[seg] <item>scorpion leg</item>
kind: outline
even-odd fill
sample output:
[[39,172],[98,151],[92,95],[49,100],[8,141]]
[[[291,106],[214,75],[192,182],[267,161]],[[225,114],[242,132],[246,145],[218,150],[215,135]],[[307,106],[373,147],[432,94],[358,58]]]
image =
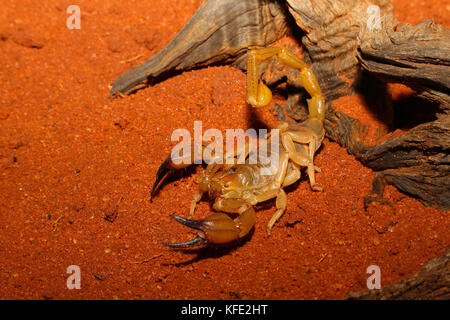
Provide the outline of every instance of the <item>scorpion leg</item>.
[[276,222],[282,215],[285,211],[287,206],[287,198],[286,194],[282,188],[280,188],[277,195],[276,202],[276,206],[277,210],[271,218],[268,224],[266,229],[269,237],[271,233],[271,229]]
[[[315,178],[315,174],[316,168],[314,165],[313,160],[316,143],[316,138],[314,134],[306,132],[287,132],[282,135],[282,143],[284,147],[289,153],[289,158],[295,163],[300,166],[307,167],[308,176],[310,181],[311,188],[315,191],[322,191],[322,188],[316,185]],[[294,144],[294,141],[299,143],[308,144],[308,156],[302,153],[297,151]]]
[[197,190],[195,194],[194,195],[193,199],[191,202],[190,208],[190,212],[189,216],[191,219],[194,215],[195,210],[196,206],[196,205],[201,199],[204,193],[202,190]]
[[273,189],[274,189],[278,190],[281,186],[282,185],[286,175],[287,169],[289,162],[289,153],[287,152],[282,152],[279,159],[278,169],[276,173],[275,172],[274,181],[275,185]]
[[[276,206],[277,210],[271,218],[266,229],[269,236],[271,229],[276,222],[282,215],[285,212],[287,204],[287,198],[286,194],[282,188],[283,183],[289,179],[288,182],[292,181],[291,183],[296,182],[292,179],[297,175],[295,172],[293,176],[289,175],[286,175],[287,168],[289,164],[289,152],[283,152],[280,156],[278,170],[275,175],[273,187],[263,194],[259,195],[256,199],[257,202],[265,201],[276,197]],[[300,172],[298,170],[298,176],[300,176]]]
[[300,169],[298,165],[296,163],[292,162],[291,163],[291,170],[286,175],[282,185],[283,188],[288,186],[294,183],[300,179],[301,175]]
[[270,235],[271,229],[275,223],[282,215],[285,211],[287,204],[287,197],[285,191],[281,187],[286,177],[286,173],[289,162],[289,157],[290,157],[288,152],[283,152],[280,157],[278,171],[275,175],[275,180],[277,193],[276,194],[276,206],[277,210],[276,211],[270,220],[266,228],[268,235]]
[[234,220],[224,213],[218,212],[210,215],[204,219],[198,220],[187,219],[174,215],[171,216],[179,222],[191,228],[199,230],[197,236],[193,239],[185,242],[177,243],[162,243],[167,246],[177,248],[186,248],[209,243],[216,244],[221,244],[233,241],[247,235],[254,225],[255,221],[255,212],[252,206],[248,204],[244,201],[239,199],[226,199],[218,198],[215,202],[213,208],[221,211],[232,213],[237,213],[240,215]]

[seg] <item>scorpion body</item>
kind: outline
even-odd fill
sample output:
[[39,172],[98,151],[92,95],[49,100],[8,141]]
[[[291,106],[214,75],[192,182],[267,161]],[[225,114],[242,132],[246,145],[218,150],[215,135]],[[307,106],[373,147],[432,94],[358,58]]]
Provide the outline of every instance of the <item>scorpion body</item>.
[[[255,212],[253,206],[261,202],[275,198],[276,211],[267,225],[267,231],[269,235],[273,226],[286,210],[287,198],[284,188],[296,182],[301,176],[301,168],[306,166],[311,188],[315,191],[323,191],[315,182],[315,172],[320,170],[313,163],[315,153],[320,146],[324,136],[323,122],[325,115],[325,101],[317,81],[311,69],[300,59],[287,49],[276,47],[251,50],[248,55],[247,86],[247,102],[254,107],[263,107],[270,103],[272,96],[270,89],[264,84],[259,81],[258,66],[261,61],[277,56],[280,63],[300,70],[300,81],[311,97],[308,101],[309,116],[307,120],[295,125],[281,124],[278,128],[281,140],[266,151],[269,156],[275,154],[277,161],[275,166],[271,163],[271,174],[262,174],[262,170],[267,168],[268,164],[259,160],[253,164],[249,162],[251,151],[246,143],[243,154],[231,154],[232,159],[245,159],[245,163],[233,162],[218,163],[213,160],[200,177],[198,190],[195,194],[190,207],[190,219],[172,215],[175,220],[189,227],[199,230],[198,235],[193,239],[186,242],[164,244],[171,247],[183,248],[210,243],[226,243],[243,237],[248,234],[255,224]],[[213,203],[212,207],[216,212],[201,220],[192,219],[196,205],[201,199],[206,192]],[[190,164],[175,164],[169,156],[159,169],[151,192],[152,196],[155,189],[167,170],[185,168]],[[193,164],[196,156],[193,151],[190,156]],[[230,218],[229,213],[238,215],[235,219]]]

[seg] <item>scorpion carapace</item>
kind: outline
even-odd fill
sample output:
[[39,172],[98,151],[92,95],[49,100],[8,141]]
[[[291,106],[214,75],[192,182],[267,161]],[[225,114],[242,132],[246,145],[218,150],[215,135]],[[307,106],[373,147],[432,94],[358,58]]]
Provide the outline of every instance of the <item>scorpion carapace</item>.
[[[188,167],[197,159],[211,161],[199,179],[199,186],[191,203],[189,219],[172,214],[173,218],[184,225],[199,230],[198,235],[193,239],[186,242],[164,244],[171,247],[184,248],[210,243],[215,244],[226,243],[244,237],[253,228],[255,221],[255,212],[253,206],[260,202],[275,198],[276,211],[267,225],[267,231],[269,235],[273,226],[286,210],[287,196],[283,188],[296,182],[301,176],[300,169],[306,166],[311,188],[315,191],[323,191],[315,182],[315,171],[320,171],[314,164],[314,154],[320,146],[324,136],[323,122],[325,115],[325,100],[313,71],[304,62],[289,50],[278,47],[268,47],[249,51],[248,56],[247,83],[247,102],[254,107],[263,107],[270,103],[272,96],[270,89],[259,80],[258,69],[259,63],[276,55],[279,62],[287,66],[300,70],[300,81],[312,98],[307,100],[309,115],[308,120],[295,125],[281,124],[278,128],[280,143],[271,146],[268,154],[276,156],[275,166],[271,163],[272,169],[269,174],[262,169],[267,169],[267,162],[258,161],[252,165],[249,160],[251,151],[247,144],[239,154],[226,154],[222,160],[245,159],[244,163],[236,161],[223,161],[219,163],[213,159],[206,159],[201,152],[180,155],[191,159],[177,165],[169,155],[159,169],[151,193],[152,197],[156,187],[163,178],[166,171]],[[219,212],[214,213],[201,220],[192,220],[196,205],[206,192],[212,201],[212,209]],[[235,219],[230,218],[229,213],[238,214]]]

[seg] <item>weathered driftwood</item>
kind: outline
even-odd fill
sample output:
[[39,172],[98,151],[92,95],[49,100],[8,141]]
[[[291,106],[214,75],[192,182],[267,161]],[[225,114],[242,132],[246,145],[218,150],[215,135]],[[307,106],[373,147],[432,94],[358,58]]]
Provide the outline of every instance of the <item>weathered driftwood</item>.
[[378,172],[374,181],[373,196],[380,198],[385,183],[394,185],[402,191],[421,200],[424,204],[441,209],[450,209],[450,73],[450,31],[435,25],[430,21],[426,21],[414,27],[407,25],[403,26],[396,32],[388,33],[378,32],[362,39],[358,52],[358,59],[366,70],[389,81],[400,81],[409,85],[425,98],[436,104],[436,109],[429,110],[429,114],[436,120],[417,125],[405,133],[387,140],[375,146],[370,147],[363,144],[359,136],[363,130],[360,123],[331,109],[328,119],[328,130],[329,136],[342,144],[364,164]]
[[388,30],[374,31],[367,30],[361,40],[358,49],[358,58],[363,68],[376,75],[388,81],[404,83],[416,90],[420,95],[441,105],[442,111],[448,113],[450,106],[450,30],[434,24],[433,20],[429,19],[415,26],[403,25],[395,33]]
[[248,48],[254,46],[259,47],[272,43],[281,38],[287,31],[287,9],[277,1],[265,0],[248,0],[244,1],[228,0],[208,0],[203,2],[198,10],[186,25],[164,49],[142,64],[129,70],[114,81],[110,91],[112,95],[121,94],[129,94],[148,85],[179,72],[216,64],[230,64],[245,55]]
[[232,64],[245,70],[246,53],[249,48],[269,45],[283,37],[289,31],[301,40],[305,48],[305,60],[310,62],[327,97],[332,99],[351,92],[350,84],[354,82],[359,68],[356,53],[360,28],[370,19],[367,9],[369,5],[378,5],[385,20],[390,23],[394,22],[393,9],[388,0],[344,0],[340,1],[328,0],[313,1],[289,0],[205,0],[187,24],[165,48],[145,62],[122,75],[112,83],[110,94],[128,94],[178,72],[216,64]]
[[450,143],[449,130],[449,117],[445,116],[432,122],[420,125],[412,129],[407,133],[387,140],[377,146],[367,146],[358,138],[364,129],[360,122],[338,111],[331,109],[327,117],[326,129],[330,138],[338,141],[352,154],[365,165],[377,171],[373,184],[372,194],[366,199],[365,206],[374,200],[381,200],[384,188],[388,184],[394,185],[400,190],[419,199],[426,205],[435,207],[443,210],[450,208],[450,198],[449,194],[450,186],[449,147]]
[[383,287],[379,290],[375,289],[351,293],[347,294],[347,299],[358,300],[362,299],[367,300],[389,300],[393,299],[400,300],[408,300],[412,299],[419,300],[446,300],[450,299],[450,249],[444,256],[438,257],[430,261],[416,274],[408,278],[392,284]]
[[[419,95],[434,102],[437,107],[426,110],[434,120],[414,127],[402,135],[391,138],[376,146],[366,146],[363,142],[364,124],[330,108],[327,117],[326,125],[327,135],[345,147],[363,163],[377,172],[373,193],[368,199],[367,204],[373,199],[380,199],[385,183],[392,184],[402,191],[417,198],[427,205],[442,209],[450,209],[449,146],[450,65],[449,32],[429,21],[414,27],[405,26],[394,32],[397,23],[389,0],[205,0],[197,12],[175,38],[160,52],[142,64],[128,71],[113,82],[110,94],[127,94],[181,71],[217,64],[231,64],[244,70],[247,48],[270,45],[288,33],[294,35],[301,43],[304,60],[311,65],[329,103],[340,96],[352,93],[365,78],[375,76],[388,81],[405,83],[415,89]],[[301,101],[305,97],[296,79],[295,71],[287,70],[288,99],[286,108],[289,115],[300,120],[305,114]],[[378,79],[378,85],[371,88],[372,100],[379,100],[388,122],[392,111],[386,99],[385,84]],[[267,71],[264,79],[271,85],[286,80],[286,70],[281,71],[276,64],[268,63],[262,69]],[[377,12],[368,10],[371,5],[377,5],[381,19],[380,24],[376,25]]]

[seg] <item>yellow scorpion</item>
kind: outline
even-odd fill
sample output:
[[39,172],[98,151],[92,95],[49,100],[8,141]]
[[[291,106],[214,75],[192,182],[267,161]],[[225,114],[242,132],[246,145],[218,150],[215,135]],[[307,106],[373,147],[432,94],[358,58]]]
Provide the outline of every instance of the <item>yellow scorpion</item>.
[[[168,246],[178,248],[186,248],[206,244],[219,244],[231,242],[246,236],[255,224],[255,212],[253,206],[261,202],[275,198],[276,211],[267,225],[267,232],[269,236],[272,227],[285,211],[287,206],[287,197],[284,188],[296,182],[301,176],[300,168],[306,167],[311,187],[313,191],[323,191],[315,182],[315,171],[320,172],[319,168],[315,167],[313,162],[315,153],[320,146],[325,134],[323,124],[325,113],[325,101],[317,80],[310,67],[290,50],[278,47],[249,50],[248,57],[247,80],[247,102],[254,107],[263,107],[269,104],[272,98],[272,94],[269,88],[259,80],[258,65],[263,61],[277,55],[279,63],[300,70],[300,82],[312,98],[307,100],[309,115],[307,120],[294,126],[283,123],[278,127],[282,144],[277,143],[277,149],[268,152],[276,152],[278,157],[277,166],[272,174],[262,174],[261,170],[267,166],[259,161],[254,165],[249,162],[249,151],[246,144],[244,155],[246,161],[240,164],[235,161],[230,164],[221,164],[211,161],[199,179],[199,185],[191,204],[189,219],[172,214],[173,218],[184,225],[199,230],[197,236],[191,240],[179,243],[162,243]],[[206,192],[209,196],[214,210],[218,212],[212,214],[201,220],[192,220],[196,205]],[[175,164],[169,156],[158,170],[151,193],[152,197],[157,186],[167,171],[184,168],[190,164]],[[196,156],[192,151],[190,155],[193,164]],[[237,218],[231,219],[230,214],[237,214]],[[233,157],[243,156],[237,154]]]

